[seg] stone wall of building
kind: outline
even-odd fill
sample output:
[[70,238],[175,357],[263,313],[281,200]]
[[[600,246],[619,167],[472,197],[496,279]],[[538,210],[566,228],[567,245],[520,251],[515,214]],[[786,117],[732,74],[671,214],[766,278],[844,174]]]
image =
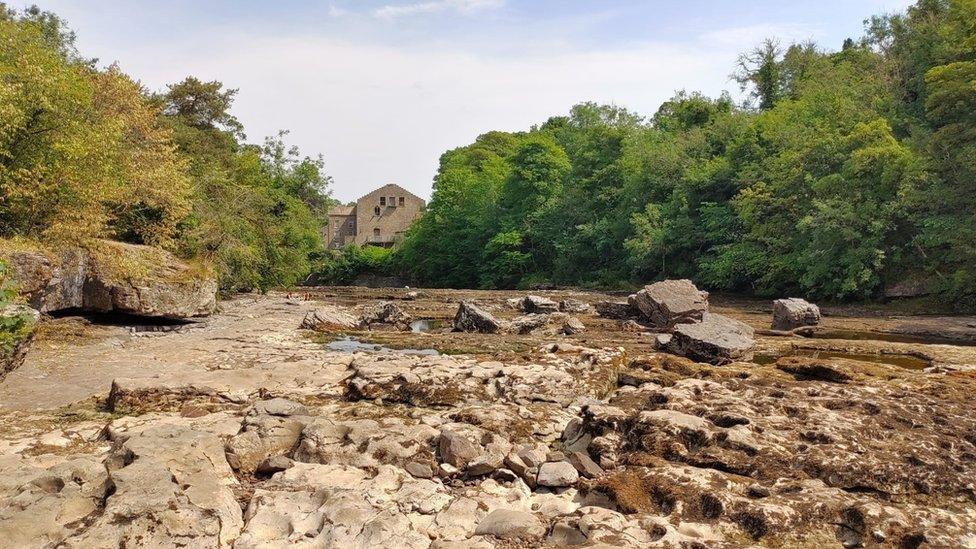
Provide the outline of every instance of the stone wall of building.
[[354,242],[356,237],[356,206],[340,206],[332,209],[329,213],[327,224],[324,233],[324,240],[328,249],[341,249],[346,245]]
[[388,184],[364,196],[357,201],[356,216],[357,233],[355,241],[360,245],[369,244],[389,246],[399,240],[410,225],[421,213],[425,205],[423,200],[395,184]]
[[391,246],[398,241],[416,218],[420,216],[425,206],[424,200],[395,184],[387,184],[360,198],[354,206],[340,206],[332,209],[328,216],[328,224],[324,233],[325,245],[331,249],[340,249],[351,242],[360,245],[370,244],[382,246]]

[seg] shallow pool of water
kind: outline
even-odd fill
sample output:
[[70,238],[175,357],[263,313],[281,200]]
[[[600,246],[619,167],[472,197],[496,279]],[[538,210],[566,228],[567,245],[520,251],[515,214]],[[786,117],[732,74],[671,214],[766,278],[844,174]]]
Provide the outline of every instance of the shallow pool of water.
[[438,351],[434,349],[395,349],[373,343],[363,342],[350,337],[345,337],[325,344],[327,348],[332,351],[353,353],[356,352],[367,352],[396,354],[415,355],[439,355]]
[[410,326],[411,331],[415,333],[423,333],[442,328],[443,326],[443,321],[436,319],[420,319],[412,322]]
[[974,342],[961,339],[954,339],[946,337],[890,333],[852,330],[838,330],[822,329],[814,332],[812,337],[816,339],[835,339],[865,341],[879,341],[901,343],[932,344],[944,344],[966,346],[973,346]]
[[792,349],[780,354],[757,354],[754,358],[755,363],[766,365],[775,363],[778,358],[786,356],[797,356],[826,359],[837,358],[888,365],[911,370],[922,370],[932,365],[930,361],[910,355],[902,354],[888,354],[854,353],[828,350],[808,349]]

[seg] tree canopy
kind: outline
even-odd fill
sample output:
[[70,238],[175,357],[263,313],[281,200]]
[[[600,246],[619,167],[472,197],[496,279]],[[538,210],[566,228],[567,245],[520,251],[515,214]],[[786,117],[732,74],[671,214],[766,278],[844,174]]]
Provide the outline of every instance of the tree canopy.
[[427,215],[414,227],[400,252],[402,266],[424,284],[451,286],[516,287],[538,284],[621,285],[663,277],[690,277],[710,288],[766,295],[799,295],[832,300],[872,299],[902,280],[923,279],[947,302],[970,308],[976,305],[976,6],[975,0],[921,0],[904,13],[871,18],[863,38],[846,40],[837,52],[812,43],[783,44],[772,37],[740,57],[733,75],[749,99],[737,106],[727,94],[714,99],[681,90],[648,119],[618,107],[585,103],[522,133],[491,132],[443,156]]
[[33,8],[17,12],[0,5],[0,157],[0,237],[42,241],[46,246],[85,245],[92,239],[105,238],[163,247],[213,267],[224,291],[260,289],[302,282],[321,251],[320,226],[330,202],[330,184],[322,159],[304,156],[284,143],[285,131],[258,145],[246,144],[242,124],[230,113],[237,90],[191,76],[159,93],[149,92],[115,66],[98,70],[95,61],[82,58],[75,48],[74,35],[56,15]]

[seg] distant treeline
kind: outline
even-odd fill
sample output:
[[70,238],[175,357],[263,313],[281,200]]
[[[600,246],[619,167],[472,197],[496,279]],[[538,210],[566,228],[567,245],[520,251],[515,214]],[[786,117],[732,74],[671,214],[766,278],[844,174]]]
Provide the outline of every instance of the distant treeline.
[[869,19],[864,36],[831,52],[811,43],[782,45],[771,39],[741,56],[733,76],[751,96],[747,104],[680,91],[648,119],[619,107],[585,103],[524,133],[491,132],[442,156],[429,208],[396,251],[350,250],[334,255],[323,252],[319,229],[332,202],[322,159],[304,156],[283,142],[284,132],[257,145],[247,144],[241,124],[229,113],[237,90],[192,77],[153,93],[113,66],[102,69],[76,51],[74,35],[56,15],[33,8],[18,13],[0,4],[0,246],[79,245],[98,237],[163,247],[216,272],[224,292],[299,284],[313,271],[321,281],[348,281],[364,270],[405,275],[422,284],[455,287],[527,287],[535,284],[621,286],[663,277],[690,277],[709,289],[838,300],[874,299],[899,282],[924,281],[936,297],[961,308],[976,308],[976,0],[922,0],[905,13]]
[[811,43],[782,45],[771,39],[741,57],[733,75],[752,99],[739,106],[727,96],[712,98],[680,91],[648,119],[618,107],[585,103],[524,133],[491,132],[442,156],[430,205],[396,255],[394,263],[425,285],[460,287],[514,287],[541,284],[612,286],[658,278],[690,277],[709,289],[836,300],[873,299],[898,282],[924,280],[943,301],[967,308],[976,307],[976,0],[922,0],[903,14],[874,17],[866,22],[865,36],[831,52]]
[[247,145],[241,124],[229,113],[237,90],[189,77],[157,94],[145,89],[114,65],[102,70],[75,49],[75,36],[56,15],[33,8],[18,13],[0,4],[0,247],[37,247],[84,246],[99,237],[166,248],[215,272],[224,291],[260,289],[303,282],[323,249],[319,229],[331,201],[321,158],[309,158],[284,144],[284,132],[257,145]]

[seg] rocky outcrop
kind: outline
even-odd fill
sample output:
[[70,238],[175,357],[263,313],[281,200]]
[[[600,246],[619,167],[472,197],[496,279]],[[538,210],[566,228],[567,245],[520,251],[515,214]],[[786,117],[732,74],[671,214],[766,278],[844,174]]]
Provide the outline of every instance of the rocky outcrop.
[[700,321],[703,315],[708,309],[708,293],[701,291],[689,280],[667,280],[648,285],[629,298],[630,307],[639,311],[643,319],[650,322],[657,329],[663,331],[669,331],[679,324],[691,323]]
[[755,345],[754,330],[746,324],[724,316],[712,313],[704,313],[700,322],[675,325],[671,339],[667,343],[667,351],[699,361],[714,363],[724,363],[734,361],[747,361],[752,359]]
[[820,310],[818,306],[799,298],[788,298],[784,299],[778,299],[773,302],[773,318],[771,328],[775,330],[787,331],[806,326],[815,326],[819,324],[821,317]]
[[467,301],[462,301],[460,304],[453,321],[453,327],[455,331],[468,332],[493,333],[498,333],[504,329],[504,324],[488,312],[477,305]]
[[365,307],[359,321],[360,327],[367,329],[388,328],[403,331],[409,330],[412,319],[410,315],[405,312],[397,304],[387,301],[376,304],[369,305]]
[[579,319],[565,313],[558,312],[547,314],[529,314],[518,317],[511,321],[507,329],[512,333],[523,335],[527,334],[546,335],[572,335],[585,331],[585,326]]
[[358,320],[344,310],[338,308],[333,306],[324,306],[317,309],[306,314],[300,325],[300,329],[307,329],[322,332],[330,332],[356,329],[360,325]]
[[544,297],[533,295],[528,295],[522,298],[515,298],[508,300],[510,306],[519,311],[527,313],[534,313],[543,314],[556,312],[560,310],[557,302]]
[[581,300],[569,298],[560,301],[558,306],[560,311],[568,313],[586,313],[590,311],[591,307],[589,304]]
[[33,341],[35,329],[40,315],[35,309],[22,305],[10,305],[0,310],[0,382],[7,374],[21,366]]
[[[311,306],[272,296],[235,300],[201,329],[173,336],[182,360],[151,371],[130,367],[112,386],[107,413],[84,402],[52,414],[38,409],[26,414],[4,412],[0,446],[0,545],[15,547],[286,547],[388,547],[430,549],[542,547],[966,547],[972,544],[976,511],[976,421],[971,410],[976,381],[971,371],[911,371],[881,364],[825,357],[782,357],[773,364],[727,363],[711,365],[663,353],[634,354],[647,349],[646,336],[614,333],[629,346],[598,348],[526,338],[516,352],[500,346],[519,339],[510,334],[442,333],[442,342],[484,343],[485,353],[416,356],[394,351],[342,353],[329,351],[294,328]],[[159,353],[161,339],[131,338],[124,351],[140,358]],[[617,323],[601,321],[590,326],[589,342],[608,341]],[[671,339],[716,321],[706,312],[699,323],[677,325]],[[439,295],[440,317],[451,312],[457,293]],[[386,337],[430,341],[432,334],[390,333]],[[230,355],[213,361],[191,352],[205,344],[207,354]]]
[[226,442],[225,450],[227,462],[234,470],[247,475],[254,473],[271,459],[291,453],[298,443],[306,424],[311,421],[306,408],[300,404],[281,398],[277,398],[258,402],[248,411],[243,422],[241,431]]
[[529,512],[507,509],[499,509],[490,513],[481,520],[476,531],[480,535],[489,535],[506,540],[513,539],[530,540],[539,538],[546,532],[546,528],[536,516]]
[[17,284],[20,292],[34,308],[44,313],[72,309],[103,313],[111,312],[153,317],[188,318],[210,315],[216,307],[217,283],[212,277],[200,274],[168,252],[151,247],[100,240],[92,250],[73,249],[57,253],[18,250],[6,253],[5,258],[10,267],[11,277]]

